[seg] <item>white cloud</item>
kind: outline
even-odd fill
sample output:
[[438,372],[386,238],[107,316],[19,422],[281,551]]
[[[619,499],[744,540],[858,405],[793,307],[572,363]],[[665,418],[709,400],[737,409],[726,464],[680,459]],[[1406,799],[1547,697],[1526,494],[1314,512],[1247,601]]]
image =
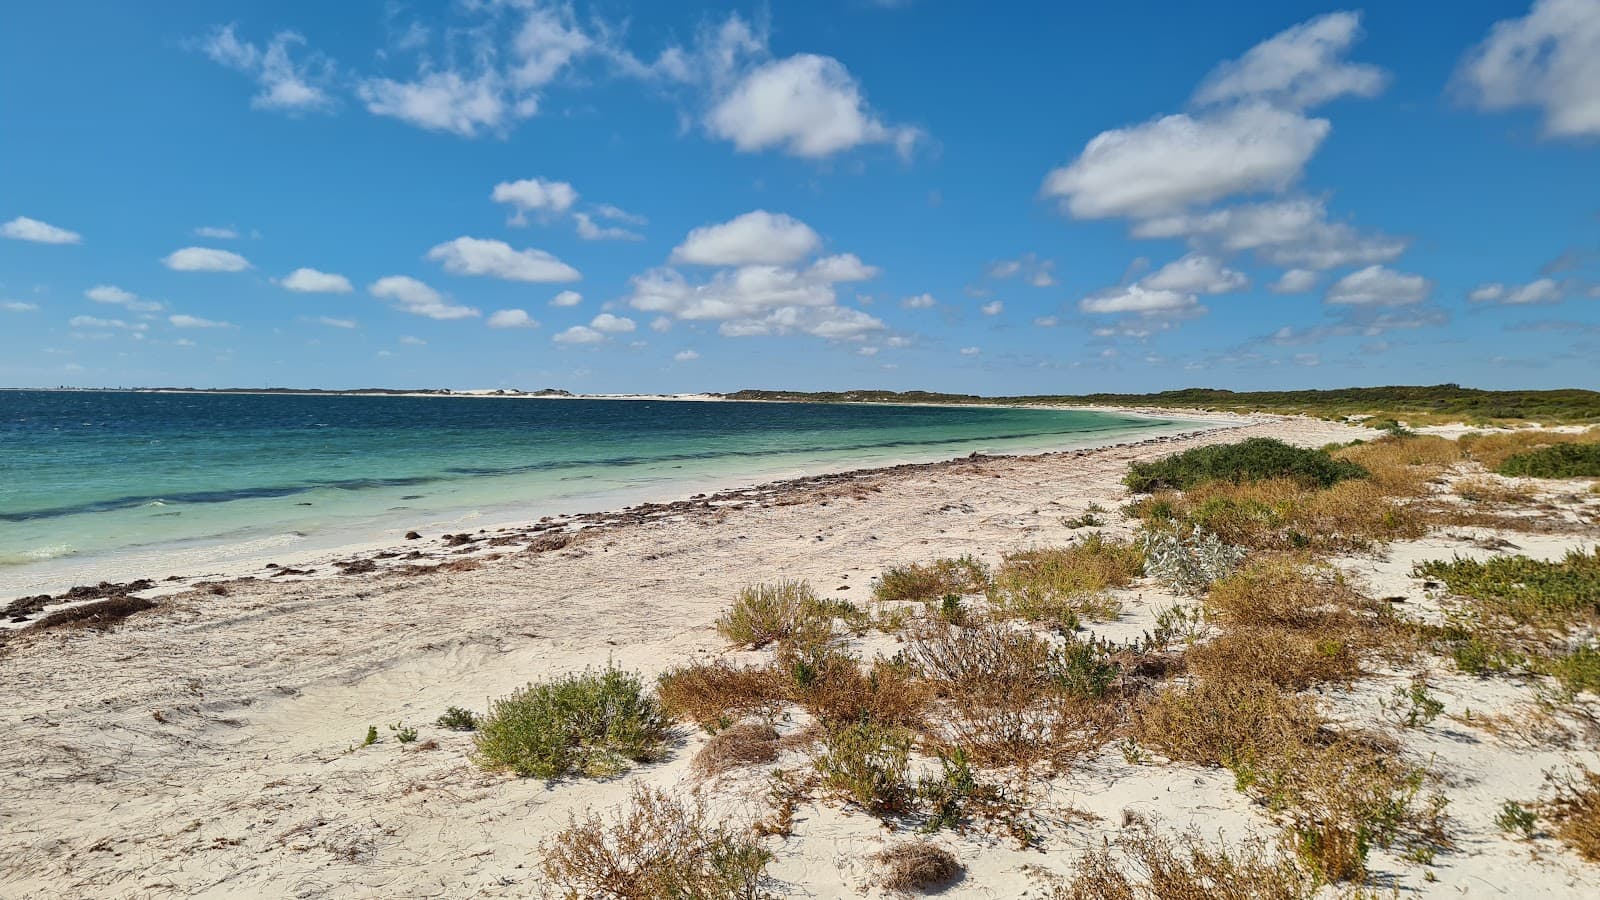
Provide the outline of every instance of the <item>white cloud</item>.
[[331,109],[334,105],[332,98],[314,82],[327,79],[332,67],[322,57],[314,55],[308,60],[297,63],[290,57],[290,47],[305,44],[304,38],[292,31],[278,32],[264,48],[237,39],[233,25],[215,28],[200,47],[214,62],[249,75],[256,81],[260,89],[250,103],[255,108],[294,113]]
[[878,268],[865,264],[855,254],[845,253],[818,259],[812,264],[809,271],[813,276],[831,283],[857,282],[872,279],[881,272]]
[[641,215],[634,214],[610,204],[595,204],[590,211],[597,217],[638,226],[648,224],[648,219]]
[[487,320],[487,325],[492,328],[500,329],[523,328],[540,328],[540,323],[529,315],[524,309],[504,309],[492,313]]
[[1502,283],[1494,283],[1481,285],[1469,293],[1469,300],[1476,303],[1492,302],[1508,305],[1523,305],[1558,302],[1564,297],[1564,291],[1560,283],[1550,278],[1542,278],[1526,284],[1508,286]]
[[972,356],[977,355],[981,352],[981,348],[974,346],[962,347],[959,352],[961,355],[968,356]]
[[619,317],[609,313],[601,313],[591,321],[589,327],[603,333],[612,334],[633,332],[636,328],[636,324],[633,320],[626,317]]
[[492,69],[469,78],[455,71],[437,71],[420,73],[415,81],[403,82],[385,78],[368,79],[358,86],[358,94],[371,114],[396,118],[426,130],[449,132],[464,137],[474,137],[484,131],[499,133],[511,122],[534,114],[537,105],[507,97],[504,79]]
[[1038,327],[1045,328],[1053,328],[1060,324],[1060,319],[1056,316],[1051,315],[1033,318],[1033,324]]
[[909,309],[928,309],[937,306],[937,301],[935,297],[929,293],[922,293],[922,294],[911,296],[903,299],[900,304],[902,308]]
[[94,302],[109,305],[117,305],[136,312],[153,312],[161,310],[164,306],[160,302],[141,299],[134,293],[112,285],[97,285],[85,291],[84,296]]
[[32,303],[17,301],[0,301],[0,309],[10,312],[18,313],[36,311],[39,309],[38,305]]
[[1134,225],[1132,235],[1141,238],[1186,237],[1192,245],[1225,253],[1252,251],[1264,261],[1274,265],[1312,269],[1324,269],[1392,261],[1403,253],[1410,242],[1402,238],[1363,234],[1346,223],[1328,221],[1325,203],[1319,199],[1298,198],[1237,206],[1196,214],[1178,214],[1150,219]]
[[573,281],[582,278],[578,271],[547,252],[535,249],[516,250],[502,241],[465,237],[434,246],[426,255],[427,259],[440,262],[444,269],[452,274],[486,276],[509,280],[539,283]]
[[876,356],[880,352],[880,348],[873,346],[863,346],[856,349],[855,354],[868,357]]
[[1084,312],[1098,314],[1134,313],[1143,315],[1162,314],[1182,314],[1199,309],[1195,295],[1172,290],[1155,290],[1137,283],[1081,299],[1079,306]]
[[650,323],[651,330],[661,333],[667,332],[671,330],[673,323],[672,319],[666,316],[656,316]]
[[392,300],[402,311],[435,319],[448,320],[480,316],[478,309],[449,303],[443,295],[428,285],[414,278],[399,275],[380,278],[368,287],[369,293],[378,298]]
[[238,231],[232,227],[201,226],[194,229],[193,233],[197,236],[212,239],[219,239],[224,240],[237,239],[239,235]]
[[1371,97],[1382,91],[1387,81],[1386,73],[1376,66],[1346,62],[1340,59],[1361,35],[1359,12],[1334,12],[1298,24],[1253,47],[1240,59],[1222,63],[1208,75],[1194,97],[1201,104],[1229,102],[1262,97],[1284,105],[1306,108],[1344,95]]
[[580,325],[576,325],[552,336],[552,340],[558,343],[580,345],[601,343],[607,340],[606,335],[590,327]]
[[179,328],[203,328],[207,329],[220,328],[230,328],[235,326],[227,322],[212,320],[185,314],[176,314],[169,317],[170,324]]
[[1064,209],[1076,218],[1147,217],[1171,213],[1190,205],[1214,201],[1235,193],[1284,190],[1298,179],[1305,164],[1331,130],[1329,122],[1263,104],[1252,104],[1210,116],[1170,115],[1128,128],[1108,130],[1093,138],[1075,161],[1046,175],[1042,195],[1059,199]]
[[995,316],[1000,314],[1004,309],[1003,301],[995,300],[984,304],[979,308],[983,315],[988,316]]
[[1021,275],[1026,282],[1035,287],[1049,287],[1057,284],[1053,273],[1056,265],[1053,260],[1041,259],[1034,253],[1030,252],[1014,260],[1003,260],[991,263],[985,270],[986,276],[993,279],[1004,280]]
[[78,315],[70,319],[68,323],[70,327],[79,328],[110,328],[140,332],[147,330],[149,326],[144,323],[132,323],[119,319],[108,319],[90,316]]
[[576,226],[577,233],[582,240],[627,240],[634,241],[644,239],[641,234],[620,226],[605,226],[596,223],[592,214],[584,212],[575,212],[573,216]]
[[412,336],[401,336],[398,340],[401,345],[416,346],[425,346],[427,342],[420,338]]
[[671,261],[680,264],[724,266],[759,265],[783,265],[793,263],[815,251],[820,245],[821,239],[810,226],[785,214],[775,214],[762,210],[755,210],[723,223],[694,228],[672,252]]
[[493,202],[512,205],[517,211],[510,224],[521,225],[526,224],[526,213],[533,213],[539,215],[561,215],[571,208],[579,198],[579,194],[569,183],[538,178],[497,183],[492,190],[491,197]]
[[1319,278],[1318,272],[1303,269],[1291,269],[1286,271],[1267,288],[1272,292],[1278,294],[1299,294],[1309,292],[1315,285]]
[[1432,282],[1423,276],[1398,272],[1382,266],[1373,265],[1349,274],[1332,284],[1325,295],[1325,301],[1330,304],[1356,306],[1399,306],[1420,303],[1430,297],[1433,287]]
[[719,332],[732,337],[801,333],[828,339],[853,340],[883,328],[883,322],[861,311],[837,305],[833,283],[811,272],[776,266],[748,266],[716,272],[707,283],[694,284],[669,267],[654,270],[632,278],[633,292],[627,302],[636,309],[664,314],[677,319],[720,322]]
[[337,318],[325,316],[319,316],[315,321],[326,326],[344,329],[353,329],[357,327],[358,323],[354,320]]
[[351,283],[344,275],[322,272],[312,268],[303,267],[295,270],[279,282],[280,286],[291,291],[305,293],[334,293],[341,294],[350,293],[354,290]]
[[46,244],[78,244],[82,242],[81,234],[24,216],[19,216],[0,226],[0,237]]
[[1544,116],[1543,129],[1547,137],[1592,137],[1600,134],[1600,4],[1592,0],[1536,0],[1526,16],[1497,22],[1483,41],[1465,56],[1455,81],[1480,108],[1494,110],[1528,106],[1540,108]]
[[892,143],[903,155],[908,153],[919,136],[914,128],[884,125],[868,107],[858,82],[838,59],[812,54],[800,54],[783,59],[769,61],[749,71],[720,98],[706,116],[706,125],[713,135],[732,141],[738,150],[748,152],[777,148],[793,156],[821,158],[868,143]]
[[582,300],[582,295],[576,291],[568,290],[563,290],[548,302],[550,306],[559,308],[568,307],[574,307],[580,304]]
[[673,358],[675,361],[684,362],[698,360],[701,354],[691,349],[680,351],[674,354]]
[[237,272],[249,269],[251,264],[241,255],[220,249],[197,247],[185,247],[170,254],[161,261],[169,268],[176,271],[209,272]]
[[1249,286],[1249,279],[1242,273],[1225,267],[1220,260],[1210,256],[1191,253],[1164,266],[1154,273],[1142,279],[1143,286],[1151,289],[1200,294],[1219,294],[1241,290]]

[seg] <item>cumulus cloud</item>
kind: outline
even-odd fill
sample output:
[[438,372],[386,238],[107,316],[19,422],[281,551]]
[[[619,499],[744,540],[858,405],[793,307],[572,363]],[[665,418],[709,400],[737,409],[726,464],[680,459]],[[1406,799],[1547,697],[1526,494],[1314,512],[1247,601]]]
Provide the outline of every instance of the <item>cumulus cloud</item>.
[[1379,265],[1373,265],[1348,274],[1331,285],[1325,295],[1325,303],[1352,306],[1402,306],[1420,303],[1428,299],[1433,289],[1433,283],[1423,276],[1399,272]]
[[574,307],[580,304],[582,300],[582,295],[576,291],[566,290],[559,293],[549,301],[549,305],[553,307]]
[[1141,281],[1149,289],[1200,294],[1218,294],[1242,290],[1249,286],[1249,279],[1242,273],[1225,267],[1220,260],[1210,256],[1191,253],[1166,265]]
[[590,327],[579,325],[575,325],[552,336],[552,340],[558,343],[578,345],[595,344],[601,343],[607,340],[606,335]]
[[245,257],[233,252],[213,248],[193,247],[186,247],[173,252],[162,260],[163,264],[175,271],[206,272],[237,272],[249,269],[251,265]]
[[960,354],[966,356],[972,356],[977,355],[981,352],[981,348],[974,346],[967,347],[960,348]]
[[497,72],[488,71],[469,78],[456,71],[434,71],[420,74],[416,80],[404,82],[386,78],[370,79],[359,84],[358,94],[371,114],[395,118],[426,130],[448,132],[464,137],[474,137],[483,132],[502,132],[511,121],[532,116],[537,106],[507,98],[504,81]]
[[134,293],[112,285],[97,285],[83,292],[86,298],[97,303],[121,306],[134,312],[153,312],[161,310],[164,306],[160,302],[142,299]]
[[1178,291],[1154,289],[1136,283],[1084,298],[1078,304],[1082,311],[1094,314],[1108,314],[1129,313],[1145,315],[1168,314],[1183,314],[1200,309],[1197,299],[1194,295]]
[[843,64],[830,57],[811,54],[801,54],[765,63],[746,73],[718,100],[706,116],[706,125],[711,134],[731,141],[739,151],[749,152],[776,148],[790,155],[820,159],[865,144],[890,143],[906,155],[917,140],[918,132],[911,127],[886,125],[868,107],[859,84]]
[[303,293],[332,293],[341,294],[350,293],[354,290],[351,282],[343,275],[323,272],[312,268],[303,267],[295,270],[279,282],[280,286],[291,291]]
[[515,250],[503,241],[466,237],[460,237],[433,247],[426,255],[427,259],[439,262],[446,271],[453,274],[495,277],[507,280],[537,283],[574,281],[582,278],[578,271],[547,252],[535,249]]
[[1552,278],[1542,278],[1523,285],[1507,285],[1503,283],[1492,283],[1481,285],[1469,293],[1468,298],[1472,303],[1494,303],[1508,305],[1524,305],[1560,302],[1565,293],[1561,284]]
[[195,235],[204,238],[226,240],[236,239],[240,236],[236,228],[231,227],[201,226],[192,230]]
[[538,328],[541,324],[529,315],[524,309],[504,309],[492,313],[487,320],[487,325],[492,328],[500,329],[523,328]]
[[591,213],[579,211],[573,214],[578,236],[584,240],[627,240],[634,241],[643,239],[643,235],[621,226],[609,226],[598,224]]
[[1055,264],[1053,260],[1041,259],[1034,253],[1029,252],[1016,259],[998,261],[990,264],[985,271],[985,275],[991,279],[1002,280],[1020,276],[1025,282],[1035,287],[1049,287],[1057,284],[1054,275]]
[[1193,246],[1225,253],[1253,251],[1260,260],[1275,265],[1318,270],[1393,261],[1405,251],[1410,241],[1378,234],[1364,234],[1344,222],[1329,222],[1324,201],[1310,198],[1295,198],[1284,200],[1242,205],[1196,214],[1185,213],[1153,218],[1135,224],[1131,234],[1141,238],[1187,238]]
[[762,210],[754,210],[727,222],[694,228],[681,244],[672,251],[671,263],[724,266],[759,265],[783,265],[795,262],[814,252],[820,245],[821,239],[810,226],[785,214],[775,214]]
[[691,349],[687,349],[675,353],[673,357],[674,361],[684,362],[697,360],[701,357],[699,353]]
[[610,313],[601,313],[591,321],[589,327],[606,334],[613,334],[633,332],[636,328],[636,324],[632,319],[616,316]]
[[298,62],[291,57],[291,48],[303,46],[305,39],[293,31],[280,31],[264,47],[238,39],[233,25],[215,28],[201,44],[201,50],[216,63],[246,74],[256,81],[260,91],[251,100],[252,107],[290,113],[330,110],[335,103],[319,84],[332,76],[332,65],[316,53]]
[[1313,106],[1344,95],[1371,97],[1383,91],[1388,75],[1376,66],[1346,62],[1341,58],[1361,35],[1359,12],[1335,12],[1298,24],[1253,47],[1240,59],[1222,63],[1205,78],[1194,98],[1201,104],[1223,103],[1253,98],[1264,98],[1295,107]]
[[78,244],[82,242],[82,236],[78,233],[27,217],[19,216],[0,226],[0,237],[46,244]]
[[491,197],[493,202],[511,205],[516,211],[510,224],[521,225],[526,223],[526,214],[531,213],[538,215],[560,215],[570,209],[580,196],[570,183],[537,178],[497,183],[492,190]]
[[1279,294],[1299,294],[1309,292],[1315,285],[1319,277],[1317,272],[1304,269],[1291,269],[1286,271],[1276,280],[1268,286],[1269,291]]
[[141,332],[148,330],[148,325],[144,323],[132,323],[119,319],[111,319],[82,315],[71,317],[68,323],[71,328],[85,328],[116,329]]
[[662,267],[632,278],[629,304],[636,309],[689,321],[719,321],[719,333],[732,337],[764,335],[805,334],[828,339],[855,340],[885,328],[881,321],[861,311],[837,305],[834,284],[809,270],[759,265],[720,270],[707,281],[695,284],[673,269]]
[[1578,138],[1600,136],[1600,5],[1592,0],[1536,0],[1526,16],[1500,21],[1493,26],[1484,40],[1465,55],[1456,76],[1456,84],[1470,100],[1483,109],[1498,110],[1519,107],[1536,107],[1542,112],[1544,135],[1556,138]]
[[450,320],[480,316],[478,309],[450,303],[440,292],[413,277],[396,275],[383,277],[371,284],[368,289],[372,296],[393,301],[397,309],[413,314],[441,320]]
[[935,297],[927,292],[921,294],[908,297],[902,300],[900,305],[906,309],[929,309],[937,306],[937,301]]
[[234,327],[230,322],[212,320],[185,314],[177,314],[169,316],[169,321],[174,327],[187,329],[191,328],[202,329],[229,328]]
[[425,346],[427,342],[420,338],[413,336],[402,336],[397,340],[400,344],[412,346]]
[[39,308],[37,304],[19,301],[0,301],[0,310],[17,313],[37,311]]
[[877,268],[866,264],[854,254],[846,253],[818,259],[811,266],[809,271],[813,276],[831,283],[857,282],[875,278],[881,271]]
[[980,308],[981,313],[986,316],[995,316],[1000,314],[1004,309],[1003,301],[995,300],[983,304]]

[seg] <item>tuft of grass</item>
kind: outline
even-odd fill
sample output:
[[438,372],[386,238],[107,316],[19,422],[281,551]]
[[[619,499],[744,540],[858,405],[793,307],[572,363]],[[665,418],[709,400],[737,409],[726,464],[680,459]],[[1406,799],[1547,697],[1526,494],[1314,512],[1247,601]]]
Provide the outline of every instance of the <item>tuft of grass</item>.
[[1428,522],[1422,512],[1400,503],[1382,485],[1366,480],[1345,481],[1326,489],[1306,489],[1286,479],[1241,484],[1218,482],[1203,485],[1183,494],[1160,493],[1132,505],[1131,514],[1144,520],[1147,528],[1182,532],[1201,531],[1215,535],[1225,543],[1260,550],[1295,550],[1344,551],[1365,549],[1374,543],[1421,536]]
[[593,776],[612,774],[625,769],[629,762],[652,761],[662,754],[669,731],[669,721],[654,698],[646,694],[638,676],[610,667],[526,686],[492,703],[475,736],[475,761],[484,768],[511,771],[521,776],[553,779],[574,771]]
[[712,733],[731,726],[741,718],[753,716],[769,719],[775,717],[784,699],[784,687],[771,669],[738,667],[721,660],[713,663],[698,663],[671,669],[658,678],[657,692],[663,711],[674,719],[690,721]]
[[1494,821],[1503,832],[1516,833],[1525,838],[1530,838],[1534,835],[1537,819],[1536,813],[1524,807],[1515,801],[1507,800],[1502,806]]
[[1038,548],[1006,554],[989,590],[988,599],[998,615],[1052,624],[1068,631],[1076,628],[1080,617],[1103,620],[1116,617],[1121,605],[1103,596],[1105,589],[1126,586],[1144,572],[1144,552],[1127,541],[1107,540],[1098,532],[1075,544],[1059,548]]
[[450,706],[445,712],[436,719],[436,726],[456,731],[475,731],[478,726],[477,716],[471,711],[460,707]]
[[877,866],[876,885],[888,891],[900,894],[938,889],[954,881],[965,869],[960,862],[948,851],[929,841],[917,840],[897,843],[874,854],[871,859]]
[[907,729],[861,722],[830,732],[825,738],[822,752],[815,762],[822,786],[844,799],[874,813],[894,812],[904,808],[910,796],[906,773],[913,736]]
[[816,609],[817,597],[808,583],[794,580],[782,580],[774,583],[747,586],[741,589],[733,606],[716,621],[716,629],[732,643],[751,648],[759,648],[773,642],[789,638]]
[[568,826],[540,844],[541,870],[546,881],[562,896],[573,898],[605,897],[614,900],[661,900],[665,898],[692,897],[707,900],[754,900],[765,895],[766,867],[772,857],[748,831],[726,827],[710,814],[698,795],[682,801],[655,789],[635,785],[628,806],[608,820],[590,811],[584,818],[570,817]]
[[394,733],[398,742],[402,745],[414,742],[418,739],[418,733],[415,728],[404,725],[404,723],[395,723],[388,726],[389,730]]
[[1600,862],[1600,774],[1580,766],[1576,772],[1558,776],[1547,773],[1547,780],[1555,790],[1551,800],[1541,805],[1541,810],[1554,826],[1554,835],[1561,842],[1589,861]]
[[1321,886],[1317,878],[1297,865],[1294,858],[1257,841],[1235,848],[1209,845],[1193,831],[1174,840],[1142,830],[1128,834],[1119,841],[1121,853],[1116,855],[1109,844],[1088,852],[1078,861],[1073,880],[1056,883],[1050,900],[1231,900],[1313,900]]
[[874,585],[874,599],[883,602],[905,601],[926,602],[936,601],[947,595],[981,594],[987,589],[989,578],[988,567],[974,556],[963,556],[958,558],[942,558],[929,563],[916,563],[887,569]]
[[379,733],[376,725],[369,725],[361,746],[369,746],[379,742]]
[[741,767],[775,762],[779,755],[780,736],[772,725],[765,723],[741,723],[717,732],[697,754],[692,763],[692,768],[701,775],[718,775]]
[[1600,443],[1567,443],[1541,448],[1509,457],[1495,469],[1498,474],[1515,477],[1550,478],[1586,478],[1600,476]]
[[1194,643],[1183,656],[1188,670],[1201,677],[1230,678],[1253,677],[1290,690],[1302,690],[1318,684],[1333,682],[1348,684],[1363,672],[1352,641],[1335,637],[1320,637],[1301,631],[1275,626],[1235,627],[1207,641]]
[[1133,463],[1124,481],[1129,490],[1138,493],[1148,493],[1162,488],[1187,490],[1206,483],[1220,481],[1237,484],[1275,479],[1287,479],[1305,487],[1327,487],[1344,480],[1367,477],[1368,471],[1354,462],[1333,459],[1326,451],[1298,448],[1272,438],[1254,438],[1235,444],[1222,444],[1195,448],[1154,461]]
[[1382,701],[1384,711],[1393,721],[1405,728],[1417,728],[1431,723],[1444,709],[1444,704],[1429,693],[1426,680],[1420,676],[1412,677],[1409,687],[1396,687],[1388,700]]

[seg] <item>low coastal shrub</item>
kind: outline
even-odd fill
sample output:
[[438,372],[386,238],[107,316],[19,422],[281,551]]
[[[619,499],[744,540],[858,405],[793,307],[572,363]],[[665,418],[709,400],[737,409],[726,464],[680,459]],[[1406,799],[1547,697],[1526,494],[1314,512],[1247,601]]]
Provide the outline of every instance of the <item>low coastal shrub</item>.
[[1472,433],[1462,436],[1458,442],[1464,453],[1490,471],[1498,471],[1512,457],[1535,454],[1547,448],[1565,445],[1600,445],[1600,428],[1590,428],[1581,432],[1559,432],[1537,429],[1524,429],[1494,433]]
[[478,726],[477,716],[469,710],[460,707],[450,706],[436,720],[436,725],[449,730],[460,731],[475,731]]
[[1333,682],[1349,684],[1363,671],[1351,642],[1334,637],[1320,637],[1287,628],[1251,626],[1231,629],[1209,640],[1193,644],[1183,656],[1188,671],[1201,677],[1228,678],[1257,678],[1288,690],[1303,690],[1318,684]]
[[717,775],[742,767],[776,762],[779,754],[780,736],[773,726],[765,722],[737,724],[716,733],[695,756],[691,767],[698,773],[704,775]]
[[935,601],[947,595],[962,595],[984,593],[989,581],[988,567],[979,559],[969,555],[956,558],[942,558],[929,563],[916,563],[890,568],[881,575],[874,586],[874,599],[883,602],[907,601],[926,602]]
[[997,615],[1056,625],[1066,631],[1076,628],[1080,617],[1101,620],[1115,618],[1121,606],[1102,594],[1107,588],[1124,587],[1144,572],[1144,552],[1127,541],[1107,540],[1098,532],[1078,543],[1058,548],[1038,548],[1006,554],[986,595]]
[[1427,561],[1415,565],[1413,575],[1438,580],[1452,593],[1469,599],[1478,617],[1503,616],[1515,622],[1559,629],[1577,624],[1600,622],[1600,546],[1587,551],[1571,549],[1561,561],[1536,560],[1525,556],[1496,556],[1483,561],[1457,557],[1450,561]]
[[876,658],[865,672],[854,657],[837,647],[829,647],[807,658],[786,662],[787,647],[775,664],[791,673],[787,698],[802,707],[827,728],[865,722],[890,727],[922,728],[934,691],[904,660]]
[[657,692],[663,711],[673,719],[689,721],[713,733],[730,726],[742,718],[753,716],[769,719],[775,717],[784,695],[784,688],[772,670],[766,667],[738,667],[720,660],[712,663],[697,663],[668,670],[658,678]]
[[1146,527],[1139,537],[1140,546],[1144,554],[1146,573],[1176,590],[1191,596],[1201,594],[1215,581],[1231,572],[1246,557],[1247,549],[1226,543],[1214,534],[1198,528],[1184,530],[1174,527]]
[[1299,448],[1271,438],[1254,438],[1235,444],[1221,444],[1195,448],[1153,461],[1132,463],[1123,483],[1134,493],[1148,493],[1162,488],[1185,490],[1213,481],[1241,483],[1285,478],[1304,487],[1326,487],[1347,479],[1365,477],[1368,473],[1363,467],[1347,460],[1337,460],[1322,450]]
[[1584,858],[1593,862],[1600,862],[1600,774],[1580,766],[1577,771],[1559,776],[1547,773],[1547,780],[1555,791],[1552,799],[1541,805],[1540,810],[1553,824],[1553,833],[1557,839]]
[[541,870],[547,883],[562,897],[619,900],[660,900],[691,897],[706,900],[755,900],[766,895],[766,868],[772,856],[748,830],[727,827],[710,813],[698,795],[682,801],[655,789],[635,785],[628,806],[608,820],[590,811],[583,819],[571,818],[567,827],[540,844]]
[[1316,877],[1299,866],[1293,857],[1256,840],[1237,847],[1212,846],[1192,831],[1173,840],[1147,831],[1134,831],[1120,839],[1117,854],[1108,843],[1090,851],[1078,860],[1072,880],[1055,883],[1049,900],[1207,900],[1214,897],[1229,900],[1313,900],[1322,886]]
[[816,610],[817,597],[808,583],[794,580],[782,580],[774,583],[747,586],[741,589],[732,607],[716,621],[716,629],[732,643],[754,649],[790,637]]
[[965,870],[952,853],[929,841],[919,840],[897,843],[880,851],[871,857],[877,868],[875,883],[886,891],[901,894],[937,889],[952,882]]
[[655,699],[646,693],[638,676],[611,667],[532,684],[492,703],[475,736],[476,761],[485,768],[511,771],[523,777],[557,778],[574,771],[593,776],[612,774],[625,769],[629,763],[659,759],[669,733],[669,722]]
[[1421,536],[1428,522],[1421,512],[1394,500],[1376,483],[1363,480],[1344,481],[1328,489],[1306,489],[1284,478],[1243,484],[1213,482],[1184,493],[1160,492],[1132,504],[1129,511],[1152,528],[1185,532],[1196,530],[1215,535],[1224,543],[1260,550],[1295,550],[1342,551],[1367,549],[1372,543]]
[[822,752],[814,763],[823,787],[843,799],[875,814],[902,810],[911,796],[906,776],[913,736],[907,729],[861,722],[832,731],[825,738]]
[[1541,670],[1557,679],[1568,690],[1574,692],[1585,691],[1600,696],[1600,648],[1584,646],[1568,653],[1557,654],[1541,662]]
[[1426,494],[1431,483],[1441,477],[1449,468],[1463,460],[1463,451],[1458,442],[1435,436],[1410,435],[1390,437],[1349,446],[1332,451],[1331,455],[1337,460],[1357,464],[1369,472],[1367,480],[1379,488],[1385,496],[1410,497]]
[[1495,469],[1499,475],[1515,477],[1551,478],[1573,478],[1600,477],[1600,443],[1568,443],[1550,446],[1512,456],[1507,459]]

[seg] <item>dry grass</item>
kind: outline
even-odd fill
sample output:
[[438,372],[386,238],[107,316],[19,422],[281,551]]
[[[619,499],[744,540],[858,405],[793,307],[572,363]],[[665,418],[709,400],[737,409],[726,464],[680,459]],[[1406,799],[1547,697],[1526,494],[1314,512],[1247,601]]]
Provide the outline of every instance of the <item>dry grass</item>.
[[817,602],[815,591],[804,581],[783,580],[774,583],[748,586],[741,589],[733,606],[716,621],[717,631],[734,644],[758,649],[775,641],[787,639],[806,624],[804,620],[814,612]]
[[765,895],[765,868],[771,856],[747,830],[726,827],[710,814],[698,795],[682,801],[658,790],[635,785],[627,808],[615,814],[609,821],[591,812],[582,821],[573,816],[567,827],[540,844],[541,870],[548,884],[564,898],[607,898],[611,900],[659,900],[663,898],[692,897],[708,900],[754,900]]
[[664,712],[674,719],[691,721],[709,731],[716,731],[730,726],[740,719],[753,716],[768,719],[775,717],[782,702],[783,686],[771,669],[764,667],[736,667],[723,660],[707,664],[699,663],[669,670],[659,677],[657,692]]
[[1315,637],[1304,632],[1281,627],[1268,626],[1234,628],[1208,641],[1194,645],[1183,655],[1189,671],[1199,676],[1220,678],[1255,677],[1287,690],[1302,690],[1326,682],[1351,683],[1362,671],[1358,655],[1351,641],[1334,637]]
[[1114,618],[1120,610],[1120,605],[1102,595],[1106,589],[1126,586],[1143,573],[1144,557],[1139,548],[1125,541],[1107,540],[1097,532],[1077,544],[1059,548],[1038,548],[1006,554],[988,592],[988,598],[998,615],[1052,624],[1069,630],[1076,627],[1079,617],[1102,620]]
[[1209,845],[1197,834],[1191,832],[1174,841],[1148,832],[1136,832],[1120,840],[1125,862],[1121,864],[1108,845],[1089,852],[1080,859],[1073,880],[1055,885],[1051,900],[1310,900],[1318,894],[1318,879],[1298,866],[1291,856],[1270,850],[1260,841],[1233,848]]
[[1131,506],[1131,513],[1154,524],[1177,523],[1187,528],[1200,527],[1228,543],[1262,551],[1300,549],[1332,552],[1365,549],[1374,543],[1418,537],[1426,531],[1426,518],[1419,512],[1395,501],[1381,484],[1372,480],[1349,480],[1322,490],[1307,489],[1285,479],[1235,485],[1221,481],[1203,485],[1183,494],[1160,492]]
[[1514,505],[1530,503],[1536,498],[1536,491],[1528,485],[1504,481],[1486,475],[1459,480],[1452,485],[1452,492],[1470,502],[1501,505]]
[[780,736],[772,725],[765,723],[740,723],[732,726],[715,734],[696,755],[691,766],[700,775],[719,775],[742,767],[772,763],[778,759],[780,747]]
[[1491,471],[1497,469],[1507,460],[1514,456],[1542,448],[1560,444],[1600,442],[1600,428],[1591,428],[1586,431],[1575,433],[1557,432],[1534,429],[1526,429],[1505,433],[1463,435],[1458,442],[1469,457]]
[[942,558],[929,563],[917,563],[886,569],[874,586],[874,599],[883,602],[907,601],[926,602],[935,601],[947,595],[983,594],[989,583],[988,567],[975,557],[964,556],[959,558]]
[[1458,442],[1435,436],[1410,436],[1406,437],[1387,437],[1333,451],[1334,457],[1358,463],[1370,472],[1369,481],[1381,489],[1385,496],[1403,497],[1424,495],[1429,492],[1431,483],[1438,479],[1451,467],[1463,460],[1462,449]]
[[1600,774],[1579,766],[1578,772],[1561,777],[1546,775],[1556,790],[1553,799],[1542,805],[1541,811],[1552,821],[1556,838],[1587,860],[1600,863]]
[[873,855],[872,859],[878,868],[876,880],[877,885],[885,890],[901,894],[938,889],[954,881],[965,870],[960,862],[948,851],[929,841],[919,840],[894,844]]

